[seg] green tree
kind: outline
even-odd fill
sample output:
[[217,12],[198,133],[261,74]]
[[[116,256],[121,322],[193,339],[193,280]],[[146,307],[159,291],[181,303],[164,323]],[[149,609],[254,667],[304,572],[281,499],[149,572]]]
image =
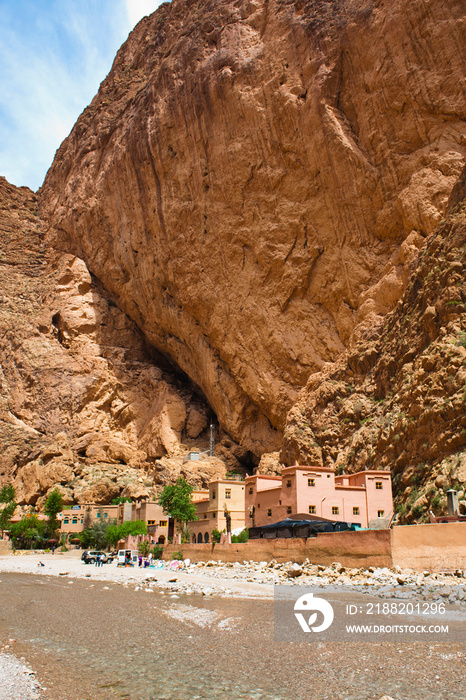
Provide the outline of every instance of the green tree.
[[0,508],[0,528],[2,537],[3,539],[4,530],[9,529],[12,517],[16,509],[15,494],[15,488],[11,485],[4,485],[0,491],[0,504],[5,504],[3,508]]
[[103,549],[107,547],[114,547],[120,540],[125,539],[129,534],[134,536],[147,534],[147,524],[143,521],[126,521],[117,526],[115,520],[108,521],[102,518],[96,520],[91,526],[83,531],[79,536],[83,547],[88,548]]
[[126,521],[122,523],[118,526],[119,539],[124,539],[128,536],[134,536],[143,535],[147,534],[147,525],[145,521],[138,520],[134,521]]
[[47,531],[50,537],[58,530],[60,523],[56,516],[63,508],[63,497],[58,488],[55,488],[49,495],[46,500],[44,506],[44,513],[48,516],[47,527]]
[[182,531],[186,529],[187,522],[198,520],[196,513],[196,507],[191,499],[193,488],[186,480],[180,477],[175,484],[167,485],[160,494],[158,502],[169,516],[177,520],[179,524],[179,530]]
[[143,557],[147,557],[149,553],[151,550],[151,546],[150,542],[146,541],[145,541],[138,543],[138,549],[140,553]]
[[116,546],[120,539],[119,527],[115,524],[110,524],[107,529],[106,534],[106,539],[108,546],[112,547],[112,548]]
[[247,528],[243,529],[239,535],[232,535],[232,543],[245,543],[248,541],[249,537],[249,532]]
[[44,543],[46,535],[46,523],[40,520],[36,514],[32,513],[22,517],[20,521],[11,525],[10,530],[10,536],[15,549],[28,549],[41,547]]

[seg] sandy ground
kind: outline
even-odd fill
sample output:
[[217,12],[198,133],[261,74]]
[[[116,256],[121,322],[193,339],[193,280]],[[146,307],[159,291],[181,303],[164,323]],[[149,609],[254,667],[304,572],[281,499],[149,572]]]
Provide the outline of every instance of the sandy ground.
[[[129,567],[118,567],[116,561],[99,567],[81,561],[81,551],[74,550],[66,553],[46,554],[29,554],[0,556],[0,572],[19,573],[47,576],[63,576],[76,579],[82,578],[134,586],[150,579],[160,588],[169,589],[174,592],[181,590],[185,593],[201,593],[205,595],[218,595],[248,598],[273,598],[274,582],[264,583],[249,581],[243,576],[237,580],[230,578],[213,578],[215,567],[201,571],[195,567],[193,571],[169,569],[171,562],[164,562],[164,569]],[[40,566],[41,561],[45,566]]]
[[[286,642],[275,629],[273,595],[278,573],[255,566],[193,566],[184,571],[116,567],[116,562],[99,567],[82,563],[79,551],[50,555],[27,554],[0,556],[0,657],[0,675],[7,693],[1,700],[172,700],[198,699],[207,700],[281,700],[292,697],[296,700],[382,700],[466,700],[464,688],[465,668],[464,644],[449,638],[448,643],[437,644],[407,639],[401,642],[369,641],[355,637],[343,643],[322,641]],[[34,687],[30,668],[35,670],[40,688]],[[17,688],[17,695],[9,696],[7,688]]]

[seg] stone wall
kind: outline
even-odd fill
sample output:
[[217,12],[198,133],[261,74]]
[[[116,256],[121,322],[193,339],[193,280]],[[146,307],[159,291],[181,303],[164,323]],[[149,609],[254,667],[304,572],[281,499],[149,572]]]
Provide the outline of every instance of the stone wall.
[[6,540],[0,540],[0,556],[3,555],[10,554],[12,551],[11,542]]
[[395,527],[391,532],[391,544],[393,564],[418,570],[441,571],[449,571],[466,568],[466,523],[455,522],[439,524],[424,524],[400,527]]
[[184,558],[189,558],[193,562],[213,560],[220,560],[224,562],[267,561],[274,559],[279,563],[290,561],[301,563],[307,558],[314,564],[328,565],[337,561],[346,567],[392,566],[396,565],[417,570],[442,571],[453,571],[457,569],[466,569],[466,523],[449,523],[447,524],[430,524],[396,527],[390,530],[326,533],[319,534],[317,538],[305,538],[265,540],[251,540],[247,543],[226,545],[214,544],[167,545],[164,550],[163,559],[170,559],[174,552],[182,551]]
[[315,563],[326,565],[336,561],[347,567],[380,566],[391,566],[392,562],[390,550],[390,530],[383,531],[371,531],[328,533],[319,534],[317,538],[302,538],[267,540],[251,540],[247,543],[226,545],[212,544],[169,545],[164,550],[163,559],[170,559],[173,552],[182,551],[185,558],[190,558],[193,562],[213,560],[219,560],[231,562],[248,560],[259,561],[269,561],[274,559],[278,562],[294,561],[302,564],[306,558]]

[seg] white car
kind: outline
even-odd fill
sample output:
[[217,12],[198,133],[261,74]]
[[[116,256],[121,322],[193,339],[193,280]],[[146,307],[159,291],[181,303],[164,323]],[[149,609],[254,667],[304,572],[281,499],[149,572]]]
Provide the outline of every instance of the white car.
[[126,565],[127,554],[129,557],[129,561],[130,565],[135,566],[139,565],[138,564],[139,551],[135,550],[130,550],[122,549],[118,551],[117,561],[117,565]]

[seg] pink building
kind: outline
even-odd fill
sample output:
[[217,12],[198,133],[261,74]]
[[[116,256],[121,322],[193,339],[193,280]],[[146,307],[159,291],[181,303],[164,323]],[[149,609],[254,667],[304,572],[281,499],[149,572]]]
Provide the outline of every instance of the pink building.
[[281,476],[256,475],[245,478],[246,527],[261,526],[283,520],[287,517],[299,515],[329,520],[357,523],[364,527],[368,527],[370,521],[392,518],[393,510],[391,475],[389,471],[370,470],[346,475],[337,476],[332,468],[296,466],[283,469]]

